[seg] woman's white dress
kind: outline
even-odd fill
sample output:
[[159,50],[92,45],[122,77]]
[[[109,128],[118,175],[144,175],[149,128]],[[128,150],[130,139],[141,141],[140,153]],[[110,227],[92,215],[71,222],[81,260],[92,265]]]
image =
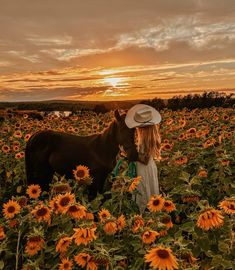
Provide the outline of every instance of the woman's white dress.
[[159,194],[159,193],[158,172],[156,163],[155,162],[153,158],[151,157],[147,165],[144,164],[140,162],[136,161],[137,176],[141,176],[142,178],[140,182],[137,187],[137,189],[141,194],[142,195],[138,194],[136,197],[136,202],[140,208],[140,212],[143,213],[151,196],[155,194]]

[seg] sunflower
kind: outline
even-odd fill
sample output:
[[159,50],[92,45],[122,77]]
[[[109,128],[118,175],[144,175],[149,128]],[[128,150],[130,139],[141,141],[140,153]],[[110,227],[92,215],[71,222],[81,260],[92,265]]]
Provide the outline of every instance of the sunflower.
[[13,148],[13,150],[16,151],[14,152],[19,151],[20,147],[18,145],[14,145]]
[[86,212],[86,216],[85,219],[90,220],[94,220],[94,216],[93,213],[89,212]]
[[20,130],[16,130],[13,135],[13,136],[17,138],[21,138],[22,136],[22,132]]
[[96,239],[98,237],[95,234],[96,229],[95,227],[93,228],[75,228],[73,229],[75,232],[73,236],[72,236],[74,240],[77,245],[83,244],[86,245]]
[[75,262],[79,265],[77,266],[80,266],[84,268],[89,260],[90,260],[91,257],[92,256],[87,253],[83,252],[81,253],[79,253],[75,256],[74,257]]
[[168,118],[165,123],[167,124],[165,125],[171,125],[174,121],[172,118]]
[[199,200],[199,196],[194,194],[190,195],[181,196],[183,197],[181,198],[184,203],[198,202]]
[[141,228],[144,226],[144,221],[141,215],[135,215],[134,218],[132,230],[133,233],[137,233],[140,229]]
[[33,235],[29,237],[28,238],[28,242],[34,243],[39,245],[43,245],[45,242],[43,238],[39,235]]
[[185,155],[184,157],[180,157],[175,159],[175,163],[179,165],[182,165],[187,163],[188,161],[188,159]]
[[208,170],[202,169],[198,172],[198,176],[201,177],[207,177],[208,174],[207,171]]
[[168,233],[169,232],[165,229],[161,229],[160,231],[159,229],[159,237],[163,237],[167,235]]
[[104,209],[102,209],[98,212],[98,216],[100,220],[102,223],[106,221],[106,218],[107,220],[110,216],[111,218],[111,216],[110,212],[106,209],[102,208]]
[[2,148],[1,148],[4,153],[7,154],[10,152],[11,148],[7,145],[3,145]]
[[109,235],[113,235],[117,232],[118,228],[116,222],[114,221],[108,221],[104,224],[103,228],[106,234]]
[[46,222],[50,223],[50,217],[51,219],[50,210],[48,207],[41,204],[39,205],[37,205],[31,212],[35,217],[38,222],[43,221],[48,221]]
[[147,203],[148,209],[152,212],[154,212],[161,211],[164,205],[164,203],[165,199],[161,197],[163,196],[161,195],[153,195],[153,197],[152,195],[148,204]]
[[74,194],[68,193],[68,192],[64,194],[61,194],[59,195],[57,200],[58,206],[58,211],[62,213],[65,213],[66,212],[69,205],[75,202],[75,198]]
[[30,139],[31,135],[32,134],[26,134],[24,138],[24,141],[28,141]]
[[63,258],[60,264],[59,265],[59,270],[71,270],[73,266],[73,262],[70,260],[68,259],[70,258]]
[[0,227],[0,241],[4,239],[6,236],[4,232],[4,228],[1,224]]
[[53,197],[49,202],[49,204],[55,214],[58,214],[59,212],[58,200],[57,202],[58,198],[57,195],[56,197]]
[[211,208],[208,208],[200,213],[197,222],[197,226],[204,230],[208,230],[214,227],[217,228],[221,227],[223,225],[224,221],[224,217],[221,212],[222,211]]
[[73,169],[73,174],[76,180],[79,181],[84,178],[86,178],[90,176],[88,167],[82,165],[78,165],[74,171]]
[[215,138],[210,138],[206,140],[203,144],[203,148],[206,148],[204,149],[211,147],[209,146],[213,146],[215,144],[216,140]]
[[150,244],[154,242],[157,236],[159,236],[159,233],[153,230],[147,228],[142,234],[141,236],[142,240],[145,244]]
[[197,260],[192,254],[191,251],[185,250],[184,250],[180,252],[180,257],[183,262],[183,264],[185,267],[194,265]]
[[64,236],[60,238],[56,246],[56,251],[60,253],[65,253],[67,250],[72,241],[72,238],[70,237]]
[[163,216],[161,219],[161,223],[162,223],[169,229],[173,227],[173,224],[171,220],[171,217],[167,215]]
[[78,204],[74,204],[69,206],[68,205],[67,211],[66,213],[73,218],[77,219],[81,219],[86,218],[86,208],[82,205]]
[[35,199],[36,199],[40,196],[41,190],[40,186],[37,184],[38,185],[31,184],[33,185],[28,186],[26,193],[28,194],[30,198]]
[[186,131],[188,133],[192,133],[192,134],[196,133],[196,128],[191,128]]
[[222,159],[221,162],[222,165],[224,166],[228,166],[230,164],[230,160],[226,159]]
[[30,256],[33,256],[39,252],[37,251],[40,251],[42,249],[41,246],[35,243],[27,242],[26,246],[25,247],[25,253]]
[[28,256],[33,256],[39,252],[42,248],[44,243],[45,243],[44,239],[40,236],[32,236],[30,237],[29,237],[27,242],[26,245],[25,250],[26,254],[30,255]]
[[138,176],[134,178],[129,187],[128,190],[130,192],[134,191],[138,185],[141,179],[141,176]]
[[10,219],[8,226],[11,228],[13,228],[19,224],[19,221],[16,219],[12,219],[11,221]]
[[165,200],[164,203],[163,210],[167,212],[171,212],[175,210],[176,209],[175,205],[172,201],[168,200]]
[[86,253],[79,253],[78,255],[74,256],[74,259],[76,263],[77,263],[79,267],[80,266],[84,268],[86,265],[86,269],[89,270],[97,270],[98,268],[97,264],[95,262],[94,257]]
[[10,219],[14,218],[14,216],[20,212],[21,208],[19,204],[17,204],[19,203],[13,200],[9,200],[7,203],[3,204],[3,213],[5,217]]
[[228,214],[235,214],[235,199],[233,198],[227,198],[229,199],[225,199],[219,203],[220,208],[221,208]]
[[27,205],[28,199],[26,196],[23,196],[19,197],[17,201],[21,207],[23,207]]
[[124,215],[122,213],[122,215],[118,217],[117,222],[117,227],[119,231],[122,231],[124,228],[126,224],[126,220]]
[[161,246],[150,249],[148,252],[149,253],[145,255],[145,262],[149,262],[151,267],[155,268],[153,269],[165,270],[169,270],[178,269],[178,265],[177,261],[170,248],[166,248],[162,246]]
[[58,193],[62,193],[71,192],[72,189],[68,183],[57,183],[53,185],[52,192]]
[[98,267],[93,257],[88,261],[87,266],[87,270],[97,270],[98,268]]
[[163,151],[169,151],[173,148],[174,144],[172,143],[173,144],[167,143],[162,143],[161,148]]

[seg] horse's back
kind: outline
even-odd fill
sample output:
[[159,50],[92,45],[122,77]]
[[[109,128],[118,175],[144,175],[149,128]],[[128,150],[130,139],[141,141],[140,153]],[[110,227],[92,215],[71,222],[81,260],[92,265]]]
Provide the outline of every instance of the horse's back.
[[67,177],[71,177],[73,169],[79,164],[87,166],[92,170],[94,159],[93,161],[92,153],[95,153],[91,149],[97,136],[79,136],[51,130],[47,130],[43,131],[40,131],[36,133],[31,137],[26,146],[25,158],[28,183],[31,183],[40,178],[42,179],[48,177],[48,182],[55,171],[62,175],[66,175]]

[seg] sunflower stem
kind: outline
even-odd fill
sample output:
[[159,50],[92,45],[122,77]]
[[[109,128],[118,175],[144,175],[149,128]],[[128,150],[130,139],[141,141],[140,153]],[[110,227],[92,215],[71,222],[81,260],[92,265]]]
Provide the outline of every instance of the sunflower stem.
[[18,270],[19,254],[19,249],[21,234],[21,230],[19,229],[17,242],[16,253],[16,261],[15,270]]
[[121,190],[121,192],[120,197],[121,197],[119,205],[119,214],[121,214],[122,207],[123,195],[123,190]]

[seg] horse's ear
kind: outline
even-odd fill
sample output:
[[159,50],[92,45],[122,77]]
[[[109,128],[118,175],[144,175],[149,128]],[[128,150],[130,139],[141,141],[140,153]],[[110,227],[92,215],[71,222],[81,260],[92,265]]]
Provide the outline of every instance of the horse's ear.
[[114,113],[116,120],[120,120],[121,119],[118,109],[116,109]]

